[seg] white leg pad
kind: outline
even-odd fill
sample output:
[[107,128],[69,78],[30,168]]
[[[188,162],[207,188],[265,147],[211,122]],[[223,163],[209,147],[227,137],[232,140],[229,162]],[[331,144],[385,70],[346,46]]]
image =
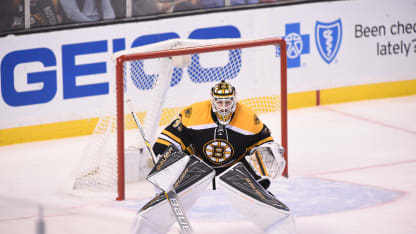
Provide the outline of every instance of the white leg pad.
[[[169,203],[164,195],[165,194],[159,194],[142,208],[138,213],[132,228],[132,234],[152,234],[167,233],[175,222],[176,218]],[[190,163],[184,171],[177,186],[175,187],[179,199],[185,211],[189,210],[200,196],[207,188],[215,175],[215,171],[198,159],[192,156]]]
[[285,218],[278,221],[279,222],[274,223],[267,228],[265,229],[265,233],[268,234],[295,234],[296,232],[296,228],[295,221],[293,215],[290,215]]
[[132,234],[163,234],[168,232],[170,227],[166,227],[166,226],[153,223],[147,219],[139,213],[139,214],[136,215],[131,231]]
[[219,185],[222,190],[229,199],[233,206],[254,223],[270,234],[279,233],[287,233],[277,228],[291,219],[290,210],[282,203],[270,194],[254,180],[242,163],[237,163],[237,164],[228,169],[219,176]]

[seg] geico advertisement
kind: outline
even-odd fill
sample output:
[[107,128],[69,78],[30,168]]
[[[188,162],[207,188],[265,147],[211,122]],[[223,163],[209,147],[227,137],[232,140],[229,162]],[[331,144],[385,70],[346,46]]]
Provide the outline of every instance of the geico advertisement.
[[[289,93],[361,84],[410,79],[416,79],[416,5],[414,0],[390,1],[369,1],[346,1],[322,3],[313,3],[297,5],[181,17],[142,22],[15,36],[11,35],[0,39],[1,82],[0,121],[0,129],[94,117],[98,115],[100,108],[104,105],[110,89],[110,82],[114,81],[114,65],[110,57],[114,52],[175,38],[203,39],[226,38],[238,38],[251,39],[273,37],[283,37],[287,41],[288,87]],[[205,84],[191,81],[188,76],[184,76],[183,82],[189,82],[196,86]]]

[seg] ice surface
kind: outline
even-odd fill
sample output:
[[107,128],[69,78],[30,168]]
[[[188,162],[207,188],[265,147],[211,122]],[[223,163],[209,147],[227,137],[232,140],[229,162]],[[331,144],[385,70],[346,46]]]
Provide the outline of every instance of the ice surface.
[[[273,181],[271,189],[278,199],[286,203],[295,215],[297,234],[368,234],[372,233],[383,234],[399,233],[404,234],[416,234],[416,208],[416,96],[374,100],[293,110],[289,111],[289,180]],[[153,195],[153,188],[146,182],[128,185],[127,200],[122,202],[99,200],[93,200],[67,194],[62,190],[69,176],[80,158],[82,149],[87,141],[87,137],[73,138],[0,147],[0,233],[35,233],[35,226],[39,205],[43,207],[47,233],[87,233],[91,234],[128,233],[136,212]],[[207,194],[200,198],[188,214],[196,233],[262,233],[262,231],[231,207],[221,191],[207,191]],[[171,233],[177,233],[177,227],[173,226]]]

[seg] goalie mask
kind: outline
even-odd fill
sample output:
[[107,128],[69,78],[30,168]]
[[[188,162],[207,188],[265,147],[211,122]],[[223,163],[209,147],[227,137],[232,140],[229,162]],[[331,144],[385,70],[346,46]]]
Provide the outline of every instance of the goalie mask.
[[236,93],[235,89],[232,85],[228,83],[223,80],[219,83],[214,86],[211,90],[211,96],[212,110],[215,114],[219,123],[224,125],[228,124],[231,120],[232,116],[236,109]]

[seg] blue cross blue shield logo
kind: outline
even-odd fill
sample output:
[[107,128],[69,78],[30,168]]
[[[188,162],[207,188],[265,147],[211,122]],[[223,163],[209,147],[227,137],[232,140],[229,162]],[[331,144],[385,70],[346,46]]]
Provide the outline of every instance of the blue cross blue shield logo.
[[285,27],[285,34],[284,39],[286,40],[287,44],[287,60],[288,58],[287,64],[288,68],[300,67],[301,61],[301,55],[304,54],[309,54],[309,35],[307,34],[301,34],[300,29],[300,23],[292,23],[290,24],[286,24]]
[[337,54],[339,50],[341,44],[342,36],[342,25],[341,18],[337,20],[332,22],[326,23],[317,21],[315,27],[315,38],[317,47],[320,54],[324,61],[329,64],[333,61]]
[[[300,28],[300,23],[291,23],[285,25],[285,34],[284,38],[287,43],[287,68],[295,68],[301,66],[301,55],[310,53],[310,34],[302,34]],[[276,57],[280,57],[280,47],[276,47]]]

